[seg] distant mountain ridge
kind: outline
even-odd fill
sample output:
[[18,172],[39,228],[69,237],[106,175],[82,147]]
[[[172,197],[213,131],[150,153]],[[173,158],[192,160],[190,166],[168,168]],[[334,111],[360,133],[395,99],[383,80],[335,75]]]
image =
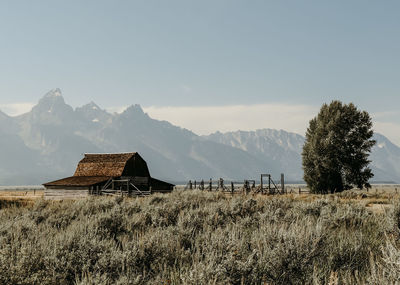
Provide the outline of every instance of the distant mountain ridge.
[[[284,173],[290,173],[289,179],[302,180],[303,171],[302,170],[302,161],[301,157],[302,149],[305,139],[303,136],[294,133],[290,133],[283,130],[263,129],[254,131],[241,131],[222,133],[218,132],[204,137],[206,139],[232,146],[245,150],[258,157],[280,164],[281,168]],[[377,142],[371,153],[370,160],[372,161],[370,165],[375,176],[371,181],[396,183],[400,181],[400,148],[391,142],[384,136],[376,132],[374,138]]]
[[[266,129],[248,132],[242,131],[223,133],[218,132],[207,136],[199,136],[188,130],[173,125],[168,122],[151,119],[139,105],[132,105],[120,114],[110,114],[93,102],[74,109],[65,102],[60,89],[53,89],[42,97],[30,112],[12,118],[0,111],[0,185],[40,184],[56,178],[72,175],[78,162],[86,152],[125,152],[138,151],[148,163],[151,173],[160,178],[170,181],[186,181],[190,179],[205,179],[222,177],[235,180],[258,179],[259,174],[267,172],[277,177],[283,171],[289,181],[302,181],[301,152],[305,137],[284,131]],[[385,181],[400,181],[400,148],[391,143],[386,137],[376,134],[378,143],[371,156],[373,163],[373,169],[376,174],[374,180]]]
[[265,161],[278,165],[282,172],[286,173],[289,179],[299,181],[302,179],[301,158],[299,154],[301,153],[304,142],[304,138],[298,134],[286,132],[282,130],[264,129],[253,131],[240,131],[223,133],[219,132],[203,137],[209,140],[238,148],[248,152],[254,156],[261,158]]
[[[139,105],[133,105],[129,107],[121,114],[110,114],[100,108],[93,102],[81,107],[74,109],[65,102],[59,89],[54,89],[47,93],[30,112],[16,117],[0,116],[0,133],[8,133],[1,138],[3,145],[0,151],[0,184],[4,185],[13,184],[40,184],[49,180],[71,175],[84,152],[124,152],[137,151],[144,157],[148,164],[152,173],[159,178],[171,181],[184,181],[190,179],[205,179],[221,177],[243,179],[259,172],[266,165],[263,161],[242,150],[210,141],[206,141],[192,132],[173,125],[165,121],[152,120]],[[15,162],[15,167],[11,167],[10,160]],[[5,127],[14,124],[10,130]]]

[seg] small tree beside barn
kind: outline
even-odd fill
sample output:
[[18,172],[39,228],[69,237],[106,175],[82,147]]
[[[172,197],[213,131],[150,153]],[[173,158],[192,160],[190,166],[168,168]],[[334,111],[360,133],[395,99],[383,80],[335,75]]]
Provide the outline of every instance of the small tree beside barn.
[[45,199],[59,199],[84,197],[91,194],[96,195],[106,194],[117,195],[147,195],[153,192],[169,192],[173,190],[174,185],[151,177],[146,161],[137,153],[118,153],[114,154],[85,154],[84,158],[80,161],[73,176],[43,184],[45,187]]

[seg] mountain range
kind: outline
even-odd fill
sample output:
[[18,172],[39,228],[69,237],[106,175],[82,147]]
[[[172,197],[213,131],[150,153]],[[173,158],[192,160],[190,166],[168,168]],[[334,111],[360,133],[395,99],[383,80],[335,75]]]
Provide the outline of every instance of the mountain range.
[[[188,130],[173,125],[168,122],[153,119],[146,114],[139,105],[132,105],[123,112],[112,114],[102,109],[93,102],[74,109],[66,103],[59,89],[50,90],[28,113],[11,117],[0,111],[0,185],[21,185],[40,184],[55,179],[72,175],[78,162],[84,153],[127,152],[138,151],[147,162],[152,175],[171,182],[183,182],[190,179],[195,180],[223,177],[230,180],[257,179],[261,173],[270,173],[275,177],[280,177],[280,173],[285,173],[287,180],[295,182],[302,181],[301,154],[304,138],[300,135],[280,130],[265,129],[253,131],[242,131],[223,133],[217,132],[207,136],[200,136]],[[377,144],[371,153],[372,167],[375,174],[374,181],[400,181],[400,148],[392,143],[382,135],[376,134]]]

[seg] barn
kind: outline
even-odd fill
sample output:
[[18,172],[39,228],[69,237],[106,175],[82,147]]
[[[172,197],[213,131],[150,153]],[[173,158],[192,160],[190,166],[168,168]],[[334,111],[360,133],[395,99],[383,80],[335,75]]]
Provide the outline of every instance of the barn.
[[85,154],[83,159],[79,163],[73,176],[50,182],[43,184],[45,188],[44,199],[61,199],[87,197],[89,195],[118,195],[139,196],[148,195],[155,192],[172,192],[174,185],[151,177],[146,161],[136,152],[131,153],[97,154]]

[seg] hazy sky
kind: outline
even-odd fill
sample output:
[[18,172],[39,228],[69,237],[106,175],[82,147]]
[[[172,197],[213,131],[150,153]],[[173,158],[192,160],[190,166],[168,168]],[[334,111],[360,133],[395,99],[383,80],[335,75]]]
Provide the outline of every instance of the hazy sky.
[[219,0],[183,1],[110,1],[42,1],[33,1],[0,1],[0,108],[12,115],[28,108],[49,90],[57,87],[61,88],[67,103],[77,107],[92,100],[104,108],[141,104],[151,116],[172,121],[200,133],[205,133],[218,129],[253,129],[263,127],[280,128],[303,133],[307,123],[322,103],[337,99],[353,103],[373,114],[376,124],[376,129],[400,144],[400,1],[249,1]]

